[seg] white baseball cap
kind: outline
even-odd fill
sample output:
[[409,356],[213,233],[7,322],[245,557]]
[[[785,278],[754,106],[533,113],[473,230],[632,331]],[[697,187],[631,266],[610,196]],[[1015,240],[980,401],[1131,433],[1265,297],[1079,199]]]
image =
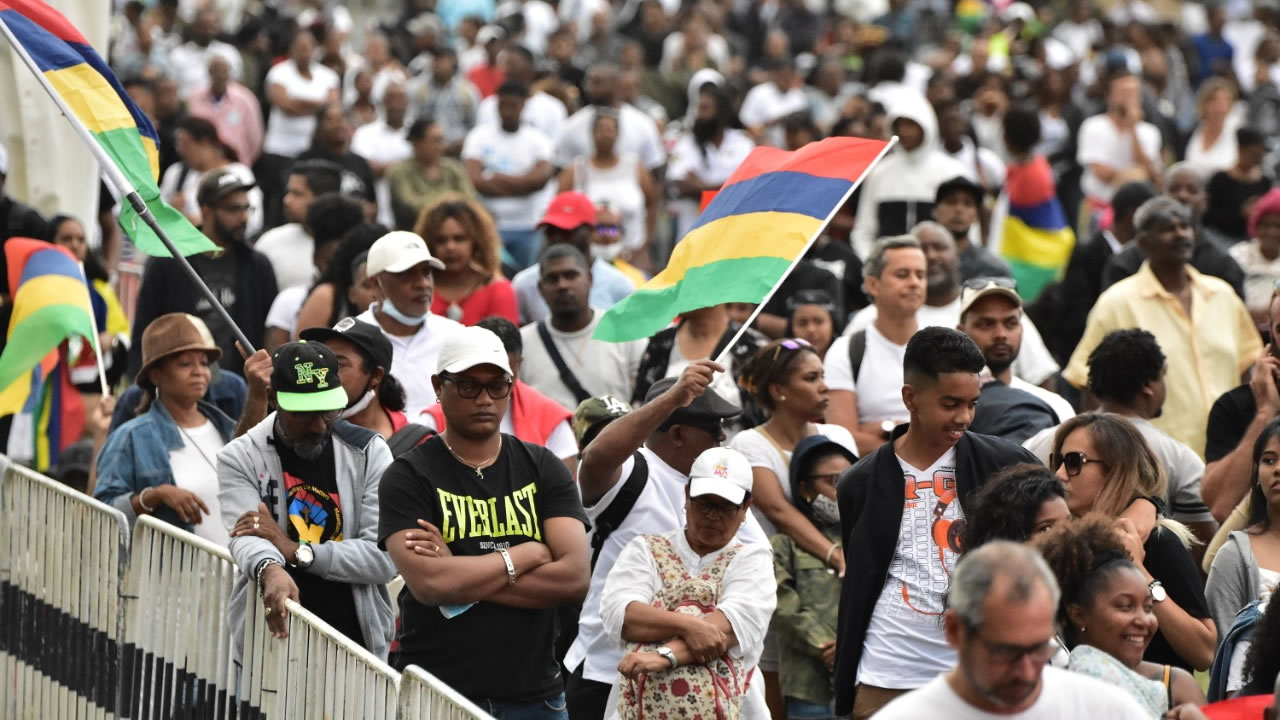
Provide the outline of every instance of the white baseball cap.
[[433,268],[443,270],[445,264],[432,256],[424,240],[416,234],[408,231],[394,231],[381,236],[369,249],[366,264],[366,274],[371,277],[383,272],[397,273],[406,271],[424,262],[430,264]]
[[706,495],[714,495],[739,505],[743,502],[746,495],[753,488],[753,474],[750,464],[742,454],[729,448],[715,447],[705,451],[694,461],[690,473],[689,493],[691,497]]
[[512,375],[508,355],[500,338],[490,330],[474,326],[466,326],[454,331],[446,337],[438,357],[438,373],[458,373],[480,365],[493,365]]

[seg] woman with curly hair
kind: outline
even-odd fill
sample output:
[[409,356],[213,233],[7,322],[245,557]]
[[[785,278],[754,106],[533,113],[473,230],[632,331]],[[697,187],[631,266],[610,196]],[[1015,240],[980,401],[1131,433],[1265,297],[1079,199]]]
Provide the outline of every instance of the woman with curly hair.
[[1251,634],[1251,642],[1245,657],[1243,674],[1244,684],[1237,696],[1264,695],[1272,694],[1276,679],[1280,672],[1280,602],[1273,601],[1266,604]]
[[990,478],[970,502],[961,543],[962,552],[969,552],[992,540],[1008,540],[1016,542],[1026,542],[1048,531],[1070,516],[1063,483],[1044,467],[1036,464],[1026,463],[1007,468]]
[[1159,630],[1157,606],[1164,602],[1154,598],[1143,565],[1144,547],[1134,532],[1117,532],[1112,519],[1098,513],[1064,523],[1033,540],[1057,578],[1061,594],[1057,615],[1062,644],[1071,651],[1068,669],[1098,678],[1128,690],[1156,718],[1162,718],[1167,711],[1184,704],[1201,705],[1206,701],[1194,677],[1182,668],[1143,659]]
[[470,326],[487,317],[500,316],[519,324],[516,296],[511,285],[501,272],[501,241],[496,227],[488,212],[477,202],[458,194],[446,194],[424,209],[415,227],[415,232],[424,239],[432,255],[444,263],[444,270],[433,270],[434,284],[431,312]]
[[[1055,437],[1052,467],[1065,486],[1067,503],[1074,517],[1095,512],[1116,521],[1136,499],[1165,497],[1167,483],[1158,459],[1134,425],[1116,414],[1088,413],[1071,418],[1060,426]],[[1160,627],[1143,654],[1146,660],[1160,664],[1169,664],[1189,670],[1205,670],[1212,664],[1218,634],[1204,596],[1199,570],[1187,546],[1193,538],[1186,526],[1163,517],[1146,539],[1129,549],[1151,592]]]

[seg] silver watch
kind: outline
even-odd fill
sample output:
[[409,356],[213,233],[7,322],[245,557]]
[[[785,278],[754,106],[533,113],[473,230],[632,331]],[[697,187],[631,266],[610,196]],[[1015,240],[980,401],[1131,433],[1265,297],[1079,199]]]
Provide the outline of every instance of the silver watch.
[[656,649],[656,653],[668,661],[671,669],[675,669],[678,665],[678,661],[673,651],[667,646],[661,646]]
[[299,545],[294,554],[294,561],[292,565],[297,568],[305,570],[309,568],[313,563],[315,558],[313,549],[309,543],[302,541]]

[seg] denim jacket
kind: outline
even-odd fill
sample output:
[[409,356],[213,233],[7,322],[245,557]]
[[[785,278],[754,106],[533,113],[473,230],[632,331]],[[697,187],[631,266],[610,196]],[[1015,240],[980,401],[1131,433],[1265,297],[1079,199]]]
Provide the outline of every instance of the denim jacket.
[[[175,482],[169,460],[169,451],[183,447],[185,443],[175,422],[161,401],[155,400],[148,411],[125,423],[111,433],[98,458],[98,473],[94,497],[115,507],[123,512],[132,526],[136,519],[130,498],[145,489]],[[214,406],[201,401],[197,407],[215,426],[226,443],[233,438],[235,422]],[[154,516],[189,531],[193,527],[181,521],[176,513],[166,506],[158,506]]]

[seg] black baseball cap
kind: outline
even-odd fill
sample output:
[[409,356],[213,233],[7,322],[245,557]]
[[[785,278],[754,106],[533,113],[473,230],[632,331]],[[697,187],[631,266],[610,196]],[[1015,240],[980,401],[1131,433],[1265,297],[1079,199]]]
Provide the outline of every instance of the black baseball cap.
[[[675,425],[685,425],[704,426],[718,424],[723,420],[740,415],[742,410],[722,398],[717,392],[708,388],[706,392],[694,399],[692,403],[673,412],[662,425],[663,429]],[[645,403],[650,402],[673,387],[678,379],[674,377],[668,377],[655,382],[649,389],[645,397]]]
[[942,200],[953,192],[960,191],[969,193],[974,199],[975,204],[981,206],[985,195],[985,190],[975,182],[963,176],[956,176],[940,184],[937,188],[935,195],[935,204],[941,204]]
[[235,192],[248,190],[256,186],[253,179],[241,175],[238,171],[226,168],[209,171],[198,185],[197,196],[198,204],[202,206],[212,206],[227,196]]
[[273,354],[273,370],[270,381],[280,409],[291,412],[329,412],[344,409],[348,404],[348,398],[338,378],[339,370],[337,358],[333,351],[323,343],[303,341],[283,344]]
[[345,340],[355,345],[376,367],[380,367],[389,373],[393,362],[393,347],[379,327],[350,317],[341,319],[333,328],[310,328],[301,332],[300,336],[302,340],[324,343],[333,338]]

